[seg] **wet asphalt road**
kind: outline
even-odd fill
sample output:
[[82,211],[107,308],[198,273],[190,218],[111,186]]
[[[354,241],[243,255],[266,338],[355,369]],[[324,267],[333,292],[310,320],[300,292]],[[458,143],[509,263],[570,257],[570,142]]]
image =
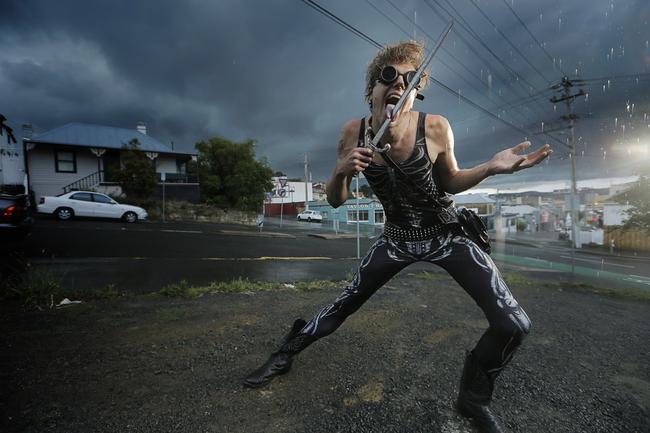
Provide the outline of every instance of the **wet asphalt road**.
[[[131,224],[107,220],[77,220],[62,222],[41,216],[24,245],[24,252],[31,269],[50,271],[62,278],[62,287],[76,292],[103,288],[109,285],[129,293],[146,293],[158,290],[165,285],[185,280],[194,285],[239,278],[283,282],[320,279],[345,280],[357,267],[357,244],[353,226],[346,229],[353,232],[332,239],[332,229],[325,224],[301,222],[286,218],[281,227],[278,219],[269,219],[262,231],[251,226],[185,222],[151,222]],[[570,251],[556,242],[542,242],[523,244],[510,242],[493,244],[495,259],[502,269],[523,269],[545,279],[570,278],[566,265],[570,260]],[[584,272],[577,278],[594,285],[650,290],[650,260],[642,257],[634,258],[591,255],[581,252],[576,255],[576,262]],[[379,231],[361,232],[359,248],[362,257]],[[417,264],[408,269],[440,271],[427,264]],[[548,267],[549,260],[564,265],[564,270]],[[609,279],[602,279],[600,272],[608,273]],[[328,239],[312,236],[330,234]],[[522,256],[531,258],[528,262],[522,261]]]
[[[313,237],[308,234],[320,229],[316,223],[303,223],[289,227],[260,230],[253,227],[205,223],[143,223],[131,225],[110,221],[82,220],[62,222],[47,218],[39,220],[25,244],[25,254],[33,268],[48,270],[63,276],[63,287],[75,290],[96,289],[111,284],[119,289],[134,293],[144,293],[158,290],[164,285],[184,280],[197,284],[241,278],[270,281],[295,281],[311,279],[343,279],[357,268],[356,239],[348,238],[329,240]],[[360,242],[361,254],[371,245],[372,239],[363,237]]]

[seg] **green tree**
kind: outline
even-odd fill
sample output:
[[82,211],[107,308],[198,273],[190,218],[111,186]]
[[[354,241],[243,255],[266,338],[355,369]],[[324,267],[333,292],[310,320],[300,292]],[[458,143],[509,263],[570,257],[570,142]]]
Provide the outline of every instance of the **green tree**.
[[154,192],[157,184],[157,179],[155,171],[155,167],[151,160],[139,149],[139,143],[137,139],[132,139],[129,143],[124,145],[121,154],[121,166],[115,174],[115,179],[119,184],[123,192],[129,199],[142,200],[150,199]]
[[627,211],[628,219],[623,227],[627,228],[640,229],[650,233],[650,180],[645,176],[641,176],[637,184],[625,192],[615,197],[619,203],[626,203],[634,206]]
[[256,161],[253,148],[255,141],[250,139],[240,143],[234,142],[221,137],[214,137],[206,141],[198,142],[195,147],[198,151],[199,171],[202,197],[208,203],[223,207],[251,211],[259,210],[263,202],[266,192],[272,190],[273,186],[271,180],[273,173],[265,158]]

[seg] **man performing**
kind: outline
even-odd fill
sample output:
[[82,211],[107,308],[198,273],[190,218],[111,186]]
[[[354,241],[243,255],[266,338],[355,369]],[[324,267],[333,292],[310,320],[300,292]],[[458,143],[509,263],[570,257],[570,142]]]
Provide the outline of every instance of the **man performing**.
[[[424,47],[417,42],[404,42],[382,48],[367,68],[365,96],[370,108],[370,117],[347,122],[343,128],[337,152],[337,162],[326,189],[328,201],[333,207],[339,207],[347,199],[351,178],[362,171],[383,206],[386,216],[384,233],[371,247],[350,283],[332,304],[327,306],[308,322],[298,319],[279,347],[264,364],[245,379],[244,385],[248,387],[262,386],[278,375],[289,372],[294,356],[316,340],[332,333],[385,283],[408,265],[418,261],[425,261],[441,266],[462,286],[484,312],[489,326],[472,351],[467,353],[461,379],[457,408],[460,414],[469,418],[484,432],[501,432],[498,422],[489,409],[495,379],[511,359],[515,350],[529,331],[532,323],[510,292],[492,260],[479,246],[467,237],[458,222],[457,211],[448,195],[462,192],[474,186],[491,175],[514,172],[536,165],[552,152],[548,144],[529,154],[520,154],[531,145],[528,141],[496,154],[487,162],[470,169],[459,169],[454,154],[454,141],[449,122],[442,116],[411,111],[417,92],[425,87],[428,80],[424,73],[399,110],[393,110],[424,59]],[[388,117],[390,122],[377,147],[389,150],[388,157],[367,147],[366,131],[369,125],[375,133]]]

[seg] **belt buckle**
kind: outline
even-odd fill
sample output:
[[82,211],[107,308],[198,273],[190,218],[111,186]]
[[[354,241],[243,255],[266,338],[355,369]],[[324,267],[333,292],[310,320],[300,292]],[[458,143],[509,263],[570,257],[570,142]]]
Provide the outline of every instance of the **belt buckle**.
[[450,208],[443,208],[441,213],[439,214],[439,218],[442,223],[444,224],[448,224],[452,222],[454,218],[454,217],[453,213],[448,209]]

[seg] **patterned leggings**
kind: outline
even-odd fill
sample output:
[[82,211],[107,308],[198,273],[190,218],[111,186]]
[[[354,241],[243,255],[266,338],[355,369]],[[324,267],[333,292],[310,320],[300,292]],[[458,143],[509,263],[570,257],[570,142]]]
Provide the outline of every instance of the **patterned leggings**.
[[329,335],[334,331],[384,284],[405,267],[417,261],[425,261],[441,266],[463,287],[483,311],[489,323],[489,327],[477,343],[474,352],[481,364],[488,372],[497,373],[509,362],[516,348],[520,345],[531,326],[529,318],[513,297],[491,258],[474,243],[463,235],[459,228],[455,227],[449,232],[430,240],[413,242],[401,241],[394,241],[382,235],[372,246],[362,261],[352,281],[338,297],[334,303],[323,308],[300,332],[311,335],[317,339]]

